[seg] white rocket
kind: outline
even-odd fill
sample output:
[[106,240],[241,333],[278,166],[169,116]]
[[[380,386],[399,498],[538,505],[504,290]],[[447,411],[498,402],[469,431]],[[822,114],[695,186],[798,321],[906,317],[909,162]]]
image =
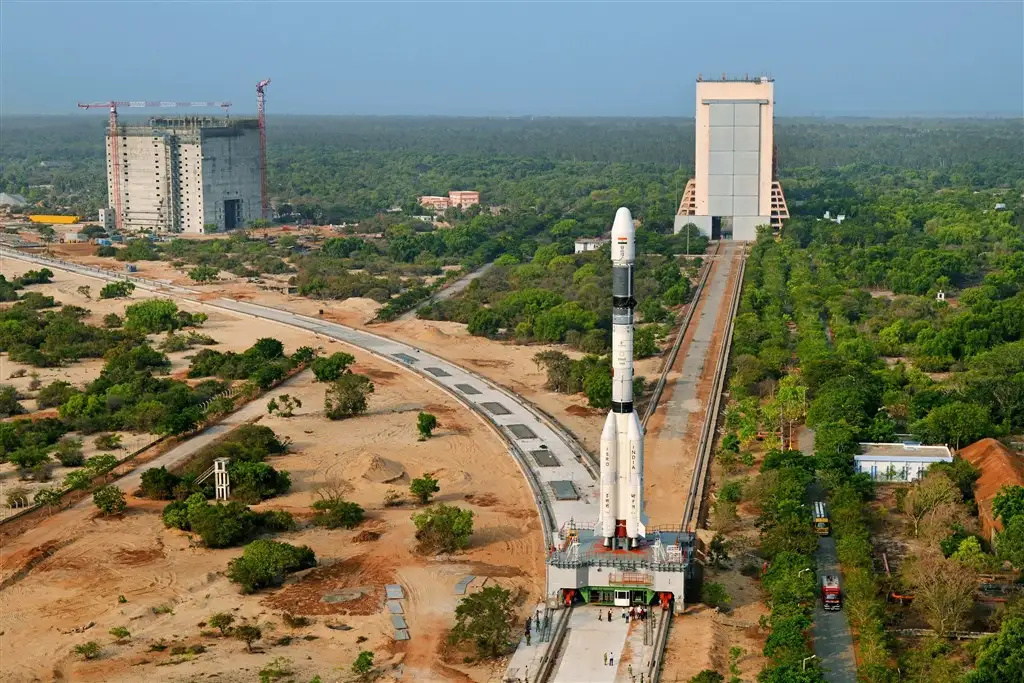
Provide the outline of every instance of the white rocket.
[[632,387],[633,379],[633,310],[636,304],[634,285],[635,251],[635,231],[630,211],[624,207],[617,210],[611,233],[612,285],[612,350],[611,357],[613,373],[612,408],[605,422],[600,441],[600,517],[598,527],[606,548],[631,549],[638,547],[645,535],[647,519],[643,511],[643,479],[644,457],[643,431],[633,405]]

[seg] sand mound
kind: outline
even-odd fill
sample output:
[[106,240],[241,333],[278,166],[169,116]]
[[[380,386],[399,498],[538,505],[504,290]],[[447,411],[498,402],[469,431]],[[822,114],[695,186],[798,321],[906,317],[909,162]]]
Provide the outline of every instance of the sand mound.
[[363,478],[376,483],[388,483],[402,478],[405,474],[404,468],[400,463],[386,459],[374,454],[364,454],[357,460],[357,469],[361,471]]
[[472,481],[472,477],[467,473],[461,470],[443,468],[431,473],[431,476],[437,480],[442,487],[447,486],[456,486],[466,484]]

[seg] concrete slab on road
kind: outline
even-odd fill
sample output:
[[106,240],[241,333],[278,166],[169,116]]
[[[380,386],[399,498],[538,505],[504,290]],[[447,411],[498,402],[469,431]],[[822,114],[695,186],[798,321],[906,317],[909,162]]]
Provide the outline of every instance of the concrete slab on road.
[[[621,608],[613,609],[611,624],[606,620],[598,621],[599,611],[607,615],[607,608],[577,607],[572,614],[561,656],[552,680],[558,683],[615,683],[619,666],[618,656],[623,650],[630,624],[621,618]],[[615,659],[614,665],[606,664],[605,656],[613,652]]]

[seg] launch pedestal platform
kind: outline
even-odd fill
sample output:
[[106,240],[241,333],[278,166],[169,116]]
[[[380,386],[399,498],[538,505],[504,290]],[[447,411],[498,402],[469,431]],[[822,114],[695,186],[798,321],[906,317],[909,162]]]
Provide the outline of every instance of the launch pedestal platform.
[[563,604],[575,602],[622,607],[645,605],[650,606],[673,607],[677,614],[683,612],[686,580],[692,577],[693,565],[694,535],[679,528],[647,530],[642,544],[635,550],[609,550],[604,545],[604,539],[597,535],[593,524],[580,524],[570,521],[559,530],[560,545],[550,550],[547,560],[547,595],[557,597]]

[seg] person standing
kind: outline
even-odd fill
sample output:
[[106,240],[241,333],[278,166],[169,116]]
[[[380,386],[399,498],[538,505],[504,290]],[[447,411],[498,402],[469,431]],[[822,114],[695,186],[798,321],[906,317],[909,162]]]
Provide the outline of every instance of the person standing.
[[610,624],[611,622],[612,616],[612,612],[610,608],[607,611],[607,619]]

